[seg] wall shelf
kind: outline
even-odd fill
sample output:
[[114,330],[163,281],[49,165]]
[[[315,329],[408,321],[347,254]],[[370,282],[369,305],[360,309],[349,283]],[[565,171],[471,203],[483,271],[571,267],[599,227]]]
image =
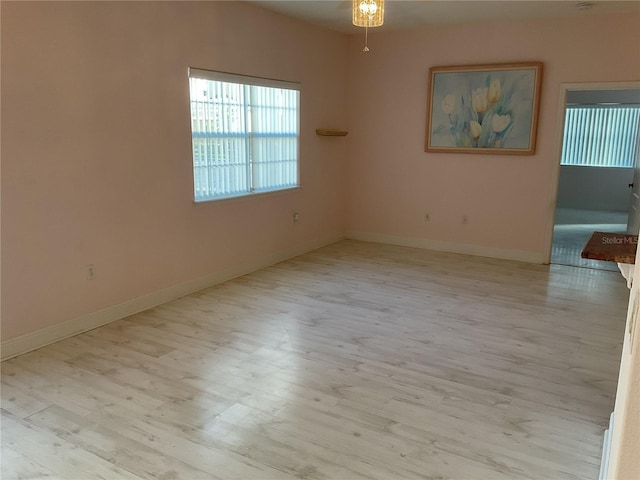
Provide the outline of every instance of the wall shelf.
[[316,135],[323,136],[345,136],[349,133],[347,131],[332,129],[316,129]]

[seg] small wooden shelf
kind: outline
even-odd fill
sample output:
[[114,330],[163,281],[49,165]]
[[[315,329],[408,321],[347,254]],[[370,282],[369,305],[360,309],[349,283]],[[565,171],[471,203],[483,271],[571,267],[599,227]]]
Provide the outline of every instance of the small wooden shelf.
[[345,136],[349,133],[346,131],[339,130],[333,129],[316,129],[316,135],[323,136]]

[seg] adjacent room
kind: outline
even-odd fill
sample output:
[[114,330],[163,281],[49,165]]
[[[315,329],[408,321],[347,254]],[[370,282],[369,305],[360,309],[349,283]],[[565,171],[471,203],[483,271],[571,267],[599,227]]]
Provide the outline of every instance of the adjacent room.
[[[640,91],[640,2],[392,1],[314,1],[0,2],[1,40],[1,464],[1,478],[126,479],[638,479],[640,371],[637,328],[639,285],[633,282],[639,216],[633,213],[634,163],[589,170],[562,162],[566,111],[579,91]],[[559,225],[576,223],[577,213],[588,216],[582,231],[604,230],[606,243],[627,246],[627,258],[586,265],[557,260]],[[623,188],[614,197],[592,186],[604,172]]]
[[595,231],[635,233],[635,200],[638,187],[634,190],[634,166],[638,164],[638,140],[640,116],[640,90],[602,90],[575,89],[567,91],[563,134],[563,144],[556,207],[553,244],[551,259],[553,263],[589,268],[617,270],[615,263],[582,258],[581,253],[591,234]]

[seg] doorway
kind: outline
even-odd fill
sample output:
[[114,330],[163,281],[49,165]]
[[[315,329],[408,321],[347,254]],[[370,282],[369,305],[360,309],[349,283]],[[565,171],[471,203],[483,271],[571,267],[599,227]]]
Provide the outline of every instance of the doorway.
[[[617,270],[616,263],[581,259],[581,251],[594,231],[617,233],[627,233],[630,214],[634,168],[629,163],[637,153],[637,147],[632,149],[623,162],[620,156],[611,154],[613,166],[573,165],[569,154],[572,148],[585,148],[575,155],[581,158],[597,147],[597,141],[610,138],[614,129],[617,133],[619,128],[606,130],[606,122],[598,120],[598,130],[602,132],[600,140],[597,136],[581,138],[578,147],[572,146],[571,131],[564,132],[565,122],[571,129],[571,118],[576,115],[598,115],[602,112],[619,112],[630,109],[626,106],[640,106],[640,84],[565,85],[562,92],[562,111],[560,117],[563,129],[560,143],[559,162],[564,161],[558,168],[556,205],[553,218],[553,226],[549,256],[549,263],[604,270]],[[637,125],[632,129],[637,132]]]

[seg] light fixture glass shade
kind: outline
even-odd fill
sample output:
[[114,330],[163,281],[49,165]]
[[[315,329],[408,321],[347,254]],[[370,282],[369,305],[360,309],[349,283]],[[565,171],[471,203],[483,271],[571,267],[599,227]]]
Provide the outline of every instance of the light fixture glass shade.
[[384,21],[384,0],[352,0],[352,24],[359,27],[377,27],[383,25]]

